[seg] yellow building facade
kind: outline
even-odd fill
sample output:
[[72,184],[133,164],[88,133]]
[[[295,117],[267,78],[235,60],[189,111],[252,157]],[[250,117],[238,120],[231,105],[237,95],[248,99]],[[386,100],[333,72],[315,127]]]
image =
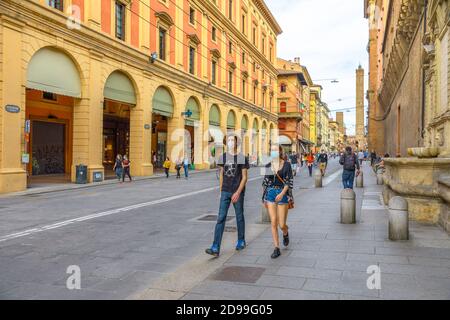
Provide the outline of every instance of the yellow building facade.
[[262,0],[245,0],[228,2],[169,0],[116,1],[108,0],[30,1],[6,0],[0,2],[0,193],[24,190],[34,176],[61,175],[72,181],[76,180],[76,165],[87,165],[87,182],[99,181],[110,175],[116,154],[126,154],[130,157],[132,176],[149,176],[167,155],[172,161],[189,155],[197,170],[209,168],[215,161],[215,148],[222,145],[223,138],[228,132],[242,136],[242,152],[259,159],[268,150],[271,137],[276,134],[277,120],[275,105],[277,100],[275,59],[276,55],[276,39],[282,30]]

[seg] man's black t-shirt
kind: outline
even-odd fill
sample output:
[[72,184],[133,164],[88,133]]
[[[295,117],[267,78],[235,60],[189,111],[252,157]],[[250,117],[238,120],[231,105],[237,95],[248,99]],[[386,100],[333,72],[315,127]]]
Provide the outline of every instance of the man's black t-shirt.
[[[249,169],[249,161],[247,157],[240,153],[235,155],[229,153],[225,153],[219,161],[218,165],[223,168],[223,178],[222,191],[224,192],[235,193],[239,188],[240,184],[242,180],[242,169]],[[242,192],[245,193],[245,187]]]

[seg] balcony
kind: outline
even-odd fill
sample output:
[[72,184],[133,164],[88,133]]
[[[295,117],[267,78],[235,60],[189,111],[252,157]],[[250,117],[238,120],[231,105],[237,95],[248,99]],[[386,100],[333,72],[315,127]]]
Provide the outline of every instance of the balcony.
[[278,115],[280,117],[278,118],[287,119],[296,119],[300,121],[304,120],[303,119],[303,113],[299,112],[294,112],[280,111]]

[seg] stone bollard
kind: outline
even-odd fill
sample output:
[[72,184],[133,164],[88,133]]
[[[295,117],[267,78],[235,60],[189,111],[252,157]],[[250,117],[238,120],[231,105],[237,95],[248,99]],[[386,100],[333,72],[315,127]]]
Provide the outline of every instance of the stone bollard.
[[356,187],[359,188],[363,188],[364,186],[363,172],[361,170],[357,178],[356,179]]
[[271,223],[269,214],[268,209],[264,206],[266,205],[262,204],[262,208],[261,221],[262,224],[269,224]]
[[392,198],[389,202],[389,239],[392,241],[409,240],[409,223],[408,204],[406,200],[401,197],[397,196]]
[[356,196],[355,192],[351,189],[344,189],[341,193],[341,223],[344,224],[355,224],[356,222]]
[[384,184],[383,177],[383,173],[379,172],[377,174],[377,185],[382,185]]
[[323,184],[322,183],[322,175],[320,170],[316,170],[314,174],[315,182],[315,187],[318,188],[322,188]]

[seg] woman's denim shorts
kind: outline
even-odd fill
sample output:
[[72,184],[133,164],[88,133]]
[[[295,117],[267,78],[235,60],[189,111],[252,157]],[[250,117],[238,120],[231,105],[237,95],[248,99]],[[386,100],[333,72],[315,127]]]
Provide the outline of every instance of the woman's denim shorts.
[[[275,204],[276,202],[275,200],[277,196],[281,193],[282,193],[283,189],[279,188],[275,188],[269,187],[266,194],[265,199],[266,202],[269,203]],[[286,195],[285,194],[281,201],[276,204],[280,205],[287,205],[289,202],[288,196]]]

